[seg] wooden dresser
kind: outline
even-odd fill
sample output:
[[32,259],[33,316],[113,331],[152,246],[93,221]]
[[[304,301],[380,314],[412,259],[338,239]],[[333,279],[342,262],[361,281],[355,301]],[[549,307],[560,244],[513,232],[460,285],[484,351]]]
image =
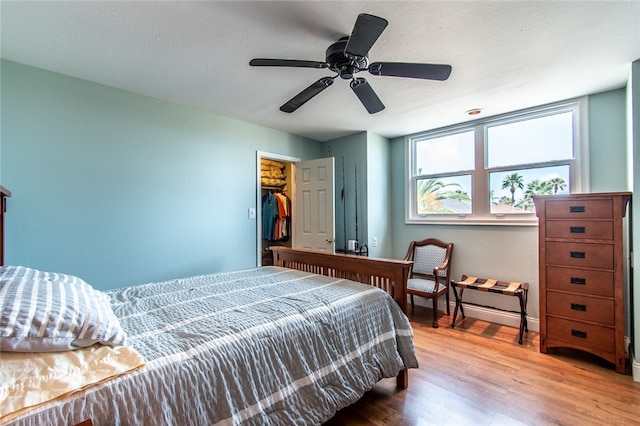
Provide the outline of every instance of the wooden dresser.
[[560,347],[579,349],[596,355],[614,364],[618,373],[626,373],[625,340],[625,269],[627,254],[623,245],[626,231],[623,221],[632,194],[628,192],[541,196],[533,197],[539,222],[539,286],[540,308],[540,352],[547,353],[549,348]]

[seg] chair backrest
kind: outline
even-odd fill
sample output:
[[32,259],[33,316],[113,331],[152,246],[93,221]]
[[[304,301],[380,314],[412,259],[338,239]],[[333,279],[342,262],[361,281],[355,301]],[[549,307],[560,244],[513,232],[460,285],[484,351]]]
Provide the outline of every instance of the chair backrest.
[[449,243],[433,238],[424,240],[411,242],[407,255],[404,260],[413,260],[413,264],[412,273],[433,276],[433,269],[441,265],[446,264],[445,268],[439,271],[439,276],[448,280],[449,276],[452,252],[453,250],[453,243]]

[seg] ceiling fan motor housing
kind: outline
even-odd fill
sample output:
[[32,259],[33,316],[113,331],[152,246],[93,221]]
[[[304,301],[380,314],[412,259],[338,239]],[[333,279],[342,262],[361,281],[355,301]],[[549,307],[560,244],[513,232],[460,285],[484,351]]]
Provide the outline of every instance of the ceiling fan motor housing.
[[326,53],[326,62],[331,70],[338,73],[342,79],[352,79],[354,74],[358,72],[362,69],[367,69],[368,65],[368,57],[358,57],[352,59],[345,55],[344,51],[349,39],[349,36],[344,36],[327,48]]

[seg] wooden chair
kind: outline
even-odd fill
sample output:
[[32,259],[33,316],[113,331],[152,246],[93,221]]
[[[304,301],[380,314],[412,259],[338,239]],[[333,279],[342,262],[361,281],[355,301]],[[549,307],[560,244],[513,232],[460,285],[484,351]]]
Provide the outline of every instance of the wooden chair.
[[449,295],[450,273],[454,244],[445,242],[435,238],[430,238],[420,241],[412,241],[404,260],[413,261],[413,266],[408,279],[406,293],[410,295],[412,311],[414,307],[414,295],[433,299],[433,327],[438,329],[437,310],[437,301],[440,296],[445,295],[447,316],[450,316]]

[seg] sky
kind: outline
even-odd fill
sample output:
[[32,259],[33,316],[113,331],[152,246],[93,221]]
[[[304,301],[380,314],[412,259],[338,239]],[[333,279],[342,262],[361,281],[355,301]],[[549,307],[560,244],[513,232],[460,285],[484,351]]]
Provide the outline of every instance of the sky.
[[[496,197],[511,196],[510,190],[501,188],[504,177],[516,171],[524,178],[525,189],[516,193],[516,198],[522,197],[526,188],[526,184],[536,179],[545,180],[558,176],[564,179],[568,187],[559,193],[569,193],[569,166],[561,166],[527,169],[523,169],[523,165],[530,163],[539,163],[573,158],[573,113],[569,111],[540,117],[524,121],[517,121],[509,123],[502,122],[486,126],[487,141],[487,158],[485,162],[488,168],[500,168],[490,174],[490,188]],[[468,130],[461,133],[453,134],[426,140],[417,144],[416,151],[416,168],[421,168],[423,174],[453,173],[463,171],[470,171],[474,169],[474,130]],[[471,194],[469,175],[441,180],[447,183],[455,182],[461,185],[464,191]]]

